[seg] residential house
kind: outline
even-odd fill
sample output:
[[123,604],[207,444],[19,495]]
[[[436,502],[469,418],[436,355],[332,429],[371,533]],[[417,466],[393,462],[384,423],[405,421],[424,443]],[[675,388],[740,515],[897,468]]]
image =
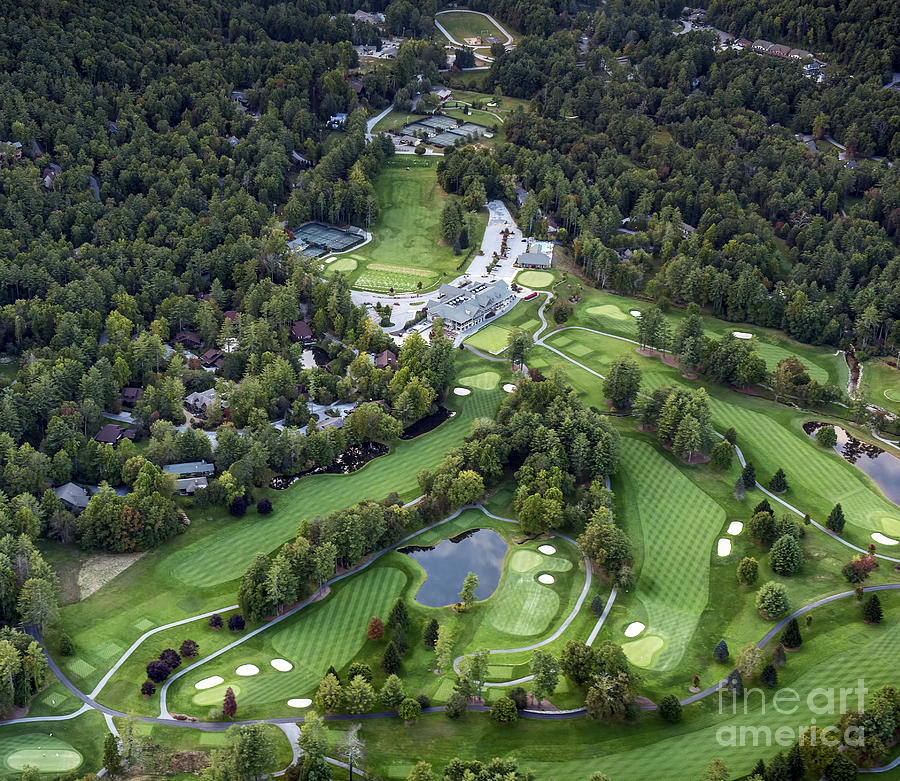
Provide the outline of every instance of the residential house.
[[16,160],[20,159],[22,155],[22,146],[21,142],[0,141],[0,160],[4,160],[7,156],[11,159]]
[[72,482],[67,482],[61,486],[53,488],[54,494],[59,498],[65,509],[77,515],[83,511],[88,505],[90,498],[90,493],[84,488]]
[[42,183],[46,190],[54,190],[54,180],[63,172],[60,166],[54,163],[50,163],[49,166],[42,171]]
[[549,269],[552,265],[552,258],[541,252],[525,252],[520,254],[516,262],[518,266],[522,268],[545,269]]
[[110,423],[103,426],[94,437],[94,440],[102,444],[109,444],[115,447],[123,438],[134,439],[134,429],[127,430],[115,423]]
[[186,331],[179,331],[175,336],[173,340],[176,344],[180,344],[187,348],[199,348],[202,344],[202,340],[197,333]]
[[307,322],[300,320],[293,322],[291,326],[291,341],[305,343],[313,341],[313,333],[311,328]]
[[[204,391],[190,393],[185,399],[185,404],[198,413],[205,413],[215,402],[218,397],[214,388],[209,389]],[[223,408],[227,407],[227,402],[220,402]]]
[[87,176],[87,182],[88,186],[91,190],[94,196],[95,200],[100,201],[100,191],[99,184],[97,180],[94,176]]
[[224,313],[224,317],[233,322],[237,322],[239,314],[237,310],[226,310]]
[[107,124],[108,133],[111,135],[117,134],[118,132],[117,122],[113,121],[109,121]]
[[688,238],[691,234],[696,233],[696,228],[684,222],[682,222],[680,227],[683,238]]
[[751,48],[754,44],[746,38],[741,37],[735,41],[735,45],[741,49],[745,50]]
[[451,90],[445,87],[432,87],[430,91],[433,95],[437,96],[440,101],[443,102],[449,99],[452,94]]
[[350,77],[346,80],[350,86],[358,96],[362,95],[365,89],[364,85],[364,81],[360,78],[356,77]]
[[228,135],[227,141],[232,148],[236,147],[239,143],[239,139],[233,135]]
[[291,161],[302,167],[308,167],[312,165],[312,161],[304,156],[299,154],[295,149],[291,154]]
[[121,389],[120,398],[123,405],[133,407],[142,397],[144,392],[142,388],[138,387],[125,387]]
[[340,112],[331,116],[328,121],[327,124],[330,128],[338,130],[339,129],[343,129],[346,123],[348,116],[348,114],[344,112]]
[[754,52],[761,53],[765,53],[773,46],[772,42],[762,39],[758,39],[753,42],[751,47]]
[[371,13],[360,9],[351,14],[353,19],[358,22],[365,22],[377,26],[383,25],[385,21],[385,17],[383,13]]
[[43,156],[43,151],[37,141],[33,139],[32,144],[32,159],[36,160]]
[[176,479],[176,487],[180,495],[185,496],[193,496],[198,489],[204,489],[208,487],[208,482],[206,477],[190,477],[192,478]]
[[784,58],[787,58],[790,52],[791,52],[791,48],[782,44],[773,44],[766,52],[767,54]]
[[811,58],[813,57],[812,53],[805,50],[799,49],[791,49],[787,56],[791,59],[798,59],[796,60]]
[[345,418],[341,417],[333,417],[320,422],[316,426],[320,430],[328,428],[341,429],[344,427],[345,422]]
[[201,460],[202,461],[186,462],[165,465],[161,468],[163,472],[174,475],[179,478],[196,477],[208,477],[213,475],[215,471],[214,464]]
[[224,356],[220,350],[213,348],[208,350],[199,357],[200,363],[207,369],[211,368],[216,370],[221,369],[224,360]]
[[397,369],[397,357],[395,353],[390,350],[386,350],[375,357],[374,362],[375,369],[385,369],[389,367],[392,369]]

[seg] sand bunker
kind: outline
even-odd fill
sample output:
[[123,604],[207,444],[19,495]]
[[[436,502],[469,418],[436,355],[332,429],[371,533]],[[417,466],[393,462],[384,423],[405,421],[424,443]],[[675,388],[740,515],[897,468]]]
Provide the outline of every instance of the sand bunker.
[[246,677],[255,675],[259,673],[259,669],[256,665],[250,664],[245,664],[238,667],[235,671],[238,676]]
[[633,622],[628,625],[624,632],[624,635],[629,638],[634,637],[641,633],[645,629],[645,625],[640,622]]
[[638,310],[630,310],[630,312],[629,312],[632,317],[639,318],[642,316],[641,312]]
[[893,546],[898,544],[898,540],[888,537],[879,532],[875,532],[870,535],[874,541],[883,545]]
[[545,544],[540,546],[539,546],[538,550],[543,554],[548,555],[552,555],[556,553],[556,549],[553,545]]
[[553,584],[556,581],[552,575],[545,573],[539,575],[537,579],[541,583],[547,585]]
[[735,536],[741,534],[743,527],[743,523],[739,521],[732,521],[729,525],[727,532],[730,535]]
[[507,383],[502,386],[504,391],[508,393],[515,392],[516,390],[516,385],[515,385],[511,383]]
[[725,557],[731,554],[732,547],[732,543],[730,539],[724,538],[719,538],[717,545],[717,555],[720,557]]
[[752,334],[745,332],[733,331],[732,334],[735,338],[747,340],[752,338]]
[[292,670],[293,666],[292,663],[284,659],[277,658],[270,661],[271,666],[278,671],[285,672]]
[[308,707],[312,704],[312,700],[307,698],[292,698],[287,701],[287,706],[294,708],[304,708]]
[[471,394],[471,390],[467,388],[461,387],[454,387],[454,394],[458,396],[467,396]]
[[202,690],[212,688],[224,682],[223,678],[216,675],[204,679],[196,683],[195,684],[195,689]]

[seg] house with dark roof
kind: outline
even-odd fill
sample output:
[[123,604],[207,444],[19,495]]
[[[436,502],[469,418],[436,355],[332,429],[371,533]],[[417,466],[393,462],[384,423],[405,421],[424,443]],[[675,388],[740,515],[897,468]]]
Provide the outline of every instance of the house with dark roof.
[[95,200],[100,201],[100,191],[99,184],[97,180],[94,176],[87,176],[87,182],[88,186],[91,190],[94,196]]
[[110,423],[103,426],[94,437],[94,440],[102,444],[109,444],[115,447],[120,442],[123,437],[133,439],[134,435],[134,431],[125,429],[115,423]]
[[313,340],[313,333],[308,323],[301,320],[293,322],[291,326],[291,341],[305,343]]
[[735,45],[744,50],[748,49],[752,47],[752,42],[745,38],[741,37],[735,41]]
[[43,156],[43,152],[40,146],[36,140],[32,140],[32,158],[36,160],[37,159]]
[[238,320],[239,313],[235,310],[228,310],[223,313],[225,318],[234,322]]
[[108,133],[111,135],[117,134],[118,132],[117,122],[113,121],[109,121],[107,124]]
[[802,49],[791,49],[788,55],[789,59],[805,59],[813,57],[812,53]]
[[42,171],[42,183],[46,190],[54,190],[54,181],[62,172],[62,168],[58,165],[54,163],[50,163],[49,166]]
[[214,464],[201,460],[202,461],[187,462],[165,465],[161,468],[163,472],[174,475],[179,478],[196,477],[206,477],[211,476],[215,473],[215,468]]
[[762,39],[758,39],[753,42],[751,47],[754,52],[761,53],[765,53],[773,46],[772,42]]
[[144,392],[142,388],[138,387],[123,387],[120,393],[120,398],[123,405],[133,407],[142,397]]
[[792,48],[782,44],[773,44],[766,52],[767,54],[784,58],[787,58]]
[[220,350],[212,348],[208,350],[199,357],[200,363],[206,368],[221,369],[224,360],[224,356]]
[[68,482],[60,486],[53,488],[54,494],[59,498],[65,509],[77,515],[87,507],[90,499],[90,493],[84,488],[72,482]]
[[308,167],[312,165],[312,161],[300,154],[295,150],[291,154],[291,161],[302,167]]
[[186,331],[179,331],[174,337],[173,342],[180,344],[187,348],[199,348],[202,344],[202,340],[197,333]]
[[389,367],[393,369],[397,369],[397,357],[395,353],[390,350],[385,350],[374,358],[374,364],[375,368],[380,369],[386,369]]

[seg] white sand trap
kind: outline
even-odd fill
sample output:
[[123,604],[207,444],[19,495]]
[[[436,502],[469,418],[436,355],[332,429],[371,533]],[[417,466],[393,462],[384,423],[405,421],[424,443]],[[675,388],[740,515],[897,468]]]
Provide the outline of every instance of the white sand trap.
[[634,637],[641,633],[645,629],[645,625],[640,622],[633,622],[628,625],[624,632],[624,635],[629,638]]
[[545,573],[538,575],[538,581],[541,583],[547,585],[552,584],[556,581],[552,575]]
[[897,540],[886,536],[879,532],[875,532],[870,535],[874,541],[879,543],[885,545],[891,546],[899,544]]
[[741,534],[743,527],[743,523],[739,521],[732,521],[729,525],[727,532],[730,535],[735,536]]
[[454,389],[454,394],[458,396],[467,396],[471,394],[471,390],[467,388],[457,386]]
[[224,682],[223,678],[216,675],[203,679],[195,684],[195,689],[203,690],[215,687]]
[[735,338],[747,340],[752,338],[752,334],[745,332],[733,331],[732,334]]
[[514,384],[511,383],[507,383],[503,385],[503,390],[508,393],[515,392],[517,388]]
[[725,557],[731,554],[732,546],[732,540],[725,538],[719,538],[717,545],[717,555],[720,557]]
[[543,554],[548,555],[552,555],[556,553],[556,549],[553,545],[545,544],[540,546],[539,546],[538,550]]
[[292,670],[293,664],[285,659],[277,658],[270,661],[271,666],[278,671],[285,672]]
[[632,317],[639,318],[642,316],[641,312],[638,310],[630,310],[630,314]]
[[253,676],[259,673],[259,669],[256,665],[250,664],[245,664],[238,667],[235,671],[237,675],[242,677]]
[[307,698],[292,698],[287,701],[287,706],[294,708],[307,708],[312,704],[312,700]]

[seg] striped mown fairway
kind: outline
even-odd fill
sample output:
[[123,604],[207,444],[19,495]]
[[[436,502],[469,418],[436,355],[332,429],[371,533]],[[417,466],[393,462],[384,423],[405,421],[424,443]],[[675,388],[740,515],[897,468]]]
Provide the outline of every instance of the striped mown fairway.
[[449,450],[461,444],[476,417],[492,417],[503,392],[496,389],[489,391],[476,389],[469,397],[450,397],[448,404],[459,412],[435,430],[411,440],[399,442],[388,455],[372,460],[360,470],[349,475],[324,474],[305,477],[286,490],[272,495],[275,512],[268,516],[258,516],[252,512],[243,518],[234,520],[227,533],[212,538],[204,537],[171,555],[161,563],[162,575],[174,578],[189,586],[207,587],[226,582],[240,576],[258,553],[269,553],[295,534],[300,522],[353,504],[366,499],[380,500],[393,490],[406,500],[418,495],[417,475],[422,469],[435,467]]
[[715,539],[725,520],[725,512],[717,503],[695,486],[649,444],[627,438],[621,439],[622,467],[619,473],[626,488],[623,496],[627,526],[634,541],[637,537],[631,530],[638,522],[643,540],[643,559],[634,596],[645,606],[647,617],[645,634],[663,637],[664,645],[654,656],[648,667],[655,670],[669,670],[680,662],[700,617],[708,602],[710,553]]

